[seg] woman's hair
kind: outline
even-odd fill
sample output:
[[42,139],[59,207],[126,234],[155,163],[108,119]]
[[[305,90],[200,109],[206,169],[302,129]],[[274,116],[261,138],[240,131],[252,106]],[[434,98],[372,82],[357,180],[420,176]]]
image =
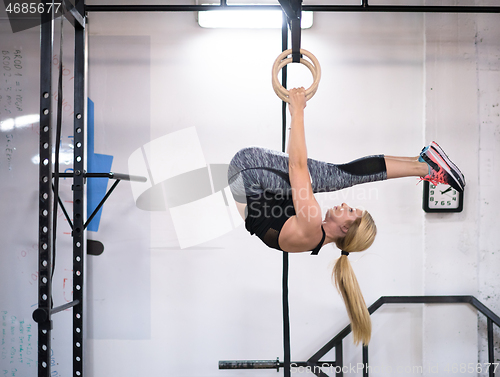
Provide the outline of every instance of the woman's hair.
[[[332,274],[336,287],[343,297],[351,324],[355,345],[361,341],[365,346],[369,343],[371,335],[371,319],[357,280],[351,265],[346,255],[342,255],[335,264]],[[373,219],[367,211],[363,211],[362,216],[354,221],[350,226],[344,238],[337,240],[336,244],[338,248],[346,252],[354,252],[363,251],[372,245],[377,232],[377,228]]]

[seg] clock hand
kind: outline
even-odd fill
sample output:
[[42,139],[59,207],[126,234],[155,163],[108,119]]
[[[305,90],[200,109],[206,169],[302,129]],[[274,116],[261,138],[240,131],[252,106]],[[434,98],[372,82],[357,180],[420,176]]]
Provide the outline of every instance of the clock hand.
[[444,191],[441,191],[441,194],[444,194],[452,190],[452,187],[450,187]]

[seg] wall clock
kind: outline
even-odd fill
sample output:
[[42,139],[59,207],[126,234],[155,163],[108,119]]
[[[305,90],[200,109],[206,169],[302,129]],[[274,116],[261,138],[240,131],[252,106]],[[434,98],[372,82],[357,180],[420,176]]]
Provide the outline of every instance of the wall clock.
[[424,181],[423,196],[423,207],[424,211],[429,213],[436,212],[461,212],[463,209],[463,193],[459,192],[450,186],[445,184],[439,184],[435,185],[427,181]]

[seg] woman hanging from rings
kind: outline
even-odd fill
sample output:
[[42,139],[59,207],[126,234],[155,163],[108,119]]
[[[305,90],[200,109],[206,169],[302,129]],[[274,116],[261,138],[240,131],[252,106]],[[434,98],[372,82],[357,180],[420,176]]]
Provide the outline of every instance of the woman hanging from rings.
[[437,143],[433,142],[416,157],[393,157],[381,155],[364,157],[345,164],[339,165],[308,159],[304,131],[304,110],[306,106],[306,97],[304,88],[289,90],[289,108],[291,120],[288,154],[257,147],[245,148],[236,153],[230,164],[228,178],[232,193],[249,232],[258,236],[268,247],[288,252],[309,252],[316,255],[325,244],[334,243],[342,252],[334,267],[332,275],[345,303],[351,323],[355,343],[369,344],[371,332],[371,323],[368,311],[352,268],[347,257],[349,253],[363,251],[372,245],[378,230],[371,215],[366,211],[350,207],[343,203],[327,210],[324,217],[313,193],[336,191],[359,184],[395,178],[413,176],[436,183],[445,183],[462,192],[466,182],[459,169],[452,163]]

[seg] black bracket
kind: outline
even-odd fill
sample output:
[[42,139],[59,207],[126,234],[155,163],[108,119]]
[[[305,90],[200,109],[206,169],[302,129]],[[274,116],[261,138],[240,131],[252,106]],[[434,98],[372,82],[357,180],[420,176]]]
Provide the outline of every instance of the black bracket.
[[[107,192],[99,204],[94,210],[87,220],[84,225],[84,230],[92,220],[116,187],[121,180],[141,182],[146,182],[147,178],[139,176],[135,176],[126,174],[116,173],[111,172],[107,173],[90,173],[83,171],[83,173],[80,171],[76,171],[74,174],[77,175],[83,175],[84,178],[103,178],[114,179],[115,181],[111,188]],[[60,198],[58,196],[58,201],[65,216],[72,230],[73,230],[73,224]],[[64,178],[69,178],[74,176],[73,173],[63,173],[59,173],[59,177]],[[83,189],[79,186],[73,186],[73,190],[80,190]]]
[[301,22],[302,4],[302,0],[278,0],[287,18],[288,24],[291,32],[292,48],[292,62],[299,63],[301,56],[300,52],[301,46]]

